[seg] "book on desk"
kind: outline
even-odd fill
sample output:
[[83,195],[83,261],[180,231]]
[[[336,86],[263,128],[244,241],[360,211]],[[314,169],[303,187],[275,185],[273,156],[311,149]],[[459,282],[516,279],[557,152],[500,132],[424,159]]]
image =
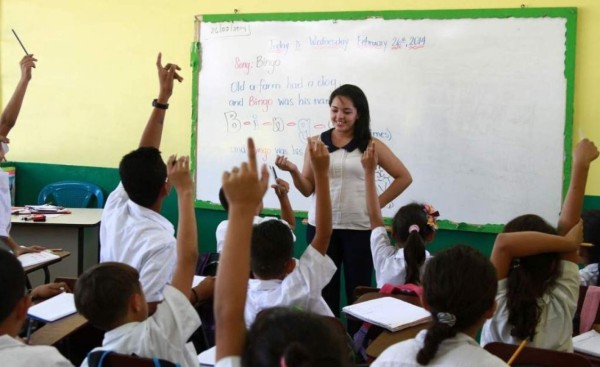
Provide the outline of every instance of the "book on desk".
[[589,331],[573,337],[573,346],[575,351],[595,356],[600,358],[600,333],[594,330]]
[[21,263],[24,268],[44,263],[55,260],[60,258],[60,256],[53,253],[49,251],[43,251],[35,253],[28,253],[18,256],[18,259]]
[[381,327],[393,332],[398,331],[416,325],[427,322],[431,320],[431,316],[429,312],[423,308],[411,304],[393,297],[383,297],[343,307],[343,312],[359,319]]
[[73,294],[64,292],[45,301],[39,303],[29,308],[28,315],[31,319],[47,322],[52,322],[75,313],[76,313],[76,308]]

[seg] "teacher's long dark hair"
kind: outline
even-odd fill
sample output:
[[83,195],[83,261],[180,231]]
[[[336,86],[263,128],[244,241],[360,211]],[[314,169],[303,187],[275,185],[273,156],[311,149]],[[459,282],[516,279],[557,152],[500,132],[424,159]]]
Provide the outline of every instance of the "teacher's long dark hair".
[[353,139],[357,141],[358,148],[361,152],[365,151],[371,138],[370,123],[370,114],[368,101],[366,96],[360,88],[354,85],[348,84],[344,84],[333,91],[330,96],[329,105],[331,106],[334,98],[340,96],[349,98],[352,102],[357,111],[358,118],[354,126],[353,135]]

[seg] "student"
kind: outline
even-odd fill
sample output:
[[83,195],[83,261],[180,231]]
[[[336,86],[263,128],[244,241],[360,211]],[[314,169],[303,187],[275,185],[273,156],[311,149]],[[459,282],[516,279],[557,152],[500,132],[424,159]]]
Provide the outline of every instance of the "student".
[[[20,60],[21,77],[11,98],[0,116],[0,162],[5,160],[6,149],[9,142],[8,135],[11,130],[16,124],[17,120],[26,92],[28,86],[32,76],[32,68],[35,68],[36,59],[31,55],[26,55]],[[39,246],[23,247],[18,245],[17,243],[9,234],[11,226],[11,203],[9,179],[9,174],[0,169],[0,240],[5,243],[16,256],[26,253],[43,251],[44,247]]]
[[[105,350],[125,354],[133,354],[142,357],[163,359],[187,367],[198,366],[197,354],[192,343],[187,343],[188,339],[201,324],[196,311],[186,297],[190,289],[198,256],[196,223],[193,203],[194,199],[193,184],[189,169],[189,157],[181,157],[177,160],[172,155],[167,162],[168,180],[175,188],[178,198],[179,230],[177,242],[177,262],[171,284],[164,287],[164,298],[152,316],[148,317],[148,308],[138,272],[127,264],[112,262],[101,263],[83,273],[76,283],[75,290],[75,302],[78,312],[88,319],[92,325],[107,331],[101,347],[92,351]],[[86,358],[81,366],[88,366]]]
[[377,166],[377,155],[374,141],[371,142],[364,153],[361,161],[365,174],[366,197],[371,226],[371,250],[376,276],[377,287],[381,288],[385,284],[402,285],[406,283],[420,284],[421,273],[426,260],[432,256],[425,248],[426,243],[432,241],[437,228],[436,219],[439,214],[431,205],[412,203],[401,207],[395,215],[393,220],[392,235],[400,245],[398,249],[391,245],[383,220],[380,207],[375,184],[375,170]]
[[325,145],[320,141],[314,140],[311,145],[313,171],[319,186],[316,190],[317,198],[317,209],[321,214],[321,220],[316,229],[317,235],[298,261],[293,258],[293,239],[289,228],[280,221],[265,221],[253,227],[251,242],[251,268],[254,278],[249,281],[245,315],[246,324],[248,329],[258,313],[264,308],[276,306],[291,306],[326,316],[333,316],[332,312],[321,295],[321,291],[328,283],[336,271],[336,266],[327,254],[331,230],[331,203],[329,199],[328,162],[328,153]]
[[[259,215],[263,207],[262,200],[257,208],[253,223],[256,225],[268,220],[280,220],[290,228],[294,243],[296,239],[294,232],[295,226],[295,217],[288,197],[289,185],[286,181],[280,178],[276,178],[276,183],[271,186],[274,190],[280,204],[281,214],[281,219],[269,216],[261,217]],[[224,220],[217,226],[216,233],[216,244],[217,252],[221,252],[227,230],[228,221]],[[227,213],[228,210],[228,203],[222,187],[219,192],[219,201]]]
[[[267,188],[268,180],[268,172],[264,164],[259,177],[254,142],[249,138],[248,145],[248,163],[244,162],[241,166],[223,174],[223,188],[230,204],[228,216],[230,222],[220,260],[215,290],[216,351],[217,367],[249,365],[260,367],[267,366],[283,366],[292,367],[301,366],[330,367],[347,366],[349,357],[344,355],[340,340],[332,335],[331,329],[315,316],[302,311],[279,308],[266,310],[259,315],[247,335],[244,317],[244,308],[246,301],[250,262],[252,223],[256,207],[260,202]],[[324,254],[323,242],[327,244],[331,226],[331,211],[327,175],[328,153],[322,144],[312,143],[310,155],[315,174],[316,190],[320,202],[316,215],[317,231],[313,244],[318,246]]]
[[[180,69],[176,64],[168,64],[163,68],[160,52],[156,64],[158,72],[160,89],[157,99],[153,101],[153,109],[141,138],[138,149],[124,156],[119,165],[119,173],[121,182],[108,198],[103,212],[100,233],[101,247],[100,262],[120,262],[130,265],[138,271],[146,300],[149,304],[150,314],[154,311],[158,302],[162,301],[164,287],[171,279],[176,259],[176,242],[173,225],[160,214],[161,204],[170,191],[171,183],[167,178],[167,168],[161,157],[159,149],[162,135],[164,119],[169,99],[172,93],[174,80],[183,80],[175,71]],[[202,293],[201,287],[212,287],[213,278],[208,278],[194,290]],[[196,296],[189,289],[186,294],[191,301]]]
[[430,365],[437,366],[506,366],[506,363],[481,348],[475,340],[476,335],[486,319],[492,316],[495,309],[496,277],[495,270],[489,260],[476,250],[466,245],[457,245],[439,253],[427,263],[423,276],[424,293],[422,299],[423,306],[431,312],[432,324],[427,330],[423,330],[413,339],[407,340],[391,346],[380,355],[372,365],[373,367]]
[[[27,311],[31,304],[31,297],[26,293],[25,280],[25,274],[19,261],[12,254],[0,249],[0,358],[2,365],[14,367],[23,366],[74,366],[53,347],[47,346],[26,346],[17,336],[27,318]],[[35,293],[40,296],[46,296],[40,292],[42,288],[36,288]]]
[[583,235],[583,241],[587,243],[591,243],[592,247],[580,247],[581,264],[587,265],[579,271],[580,277],[580,284],[584,286],[599,286],[599,276],[600,250],[600,210],[591,210],[583,213],[582,217],[584,230]]
[[498,306],[496,314],[484,326],[481,338],[482,346],[495,340],[518,345],[523,340],[528,340],[528,346],[572,352],[572,321],[576,310],[579,291],[579,278],[577,249],[582,241],[582,226],[580,217],[589,166],[598,156],[598,150],[591,141],[584,139],[577,146],[574,153],[571,180],[560,217],[557,230],[537,215],[525,215],[518,217],[507,223],[502,233],[497,236],[490,259],[497,269],[498,289],[496,299]]

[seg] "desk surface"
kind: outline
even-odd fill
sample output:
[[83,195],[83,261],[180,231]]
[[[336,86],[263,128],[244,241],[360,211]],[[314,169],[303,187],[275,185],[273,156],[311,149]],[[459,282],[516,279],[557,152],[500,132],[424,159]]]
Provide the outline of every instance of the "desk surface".
[[33,333],[28,344],[35,345],[54,345],[87,324],[87,320],[81,315],[76,313],[51,323],[48,323]]
[[41,222],[25,221],[21,219],[27,216],[21,215],[11,215],[11,222],[13,226],[24,225],[37,225],[42,226],[46,225],[61,226],[67,226],[90,227],[98,225],[100,223],[103,209],[97,208],[69,208],[72,214],[62,214],[54,217],[54,214],[50,214],[46,215],[46,222]]

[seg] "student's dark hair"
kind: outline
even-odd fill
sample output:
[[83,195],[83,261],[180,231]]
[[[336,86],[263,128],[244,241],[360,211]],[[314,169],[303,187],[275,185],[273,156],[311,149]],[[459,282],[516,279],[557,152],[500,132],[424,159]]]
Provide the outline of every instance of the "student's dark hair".
[[[586,255],[588,264],[592,264],[596,263],[600,268],[600,210],[591,210],[585,212],[582,214],[583,226],[583,238],[584,242],[594,244],[590,247],[581,247],[581,251]],[[600,279],[599,279],[596,285],[600,285]]]
[[[533,339],[541,315],[542,309],[537,300],[544,295],[548,289],[554,285],[559,274],[559,267],[560,255],[556,253],[543,253],[530,256],[513,259],[512,263],[507,276],[507,295],[508,323],[512,326],[511,335],[520,339]],[[556,235],[556,229],[539,216],[531,214],[527,214],[518,217],[507,223],[503,231],[505,233],[528,231],[533,231]],[[522,245],[527,246],[527,242]]]
[[4,321],[12,312],[19,301],[25,297],[26,291],[25,273],[19,260],[11,253],[0,248],[0,323]]
[[272,279],[278,277],[284,273],[286,262],[290,260],[293,256],[293,238],[289,227],[285,224],[278,220],[266,220],[259,224],[253,226],[251,241],[251,269],[254,274],[260,278],[265,279]]
[[283,307],[277,307],[264,310],[259,314],[249,330],[246,345],[242,354],[242,367],[279,367],[282,356],[288,367],[341,367],[349,365],[349,356],[342,333],[333,328],[324,317],[306,312]]
[[110,330],[120,325],[127,313],[130,298],[134,293],[143,293],[139,280],[139,272],[127,264],[114,262],[106,262],[97,265],[84,272],[77,280],[74,291],[75,304],[78,311],[93,325],[104,330]]
[[141,147],[124,156],[121,161],[119,167],[119,172],[122,184],[130,199],[137,204],[145,207],[149,207],[157,201],[161,189],[165,183],[167,176],[167,171],[166,166],[161,157],[159,150],[153,147]]
[[225,195],[223,188],[221,187],[219,191],[219,199],[220,203],[223,207],[226,213],[227,211],[228,213],[229,206],[228,201]]
[[353,138],[357,141],[359,150],[364,153],[371,138],[370,121],[370,114],[368,101],[366,96],[360,88],[354,85],[348,84],[344,84],[334,90],[331,94],[329,100],[330,107],[335,97],[339,96],[349,98],[352,102],[357,111],[358,117],[354,125]]
[[[433,233],[435,229],[428,225],[427,213],[424,209],[424,205],[419,203],[411,203],[400,208],[394,216],[392,229],[394,238],[400,243],[403,249],[406,266],[406,276],[405,283],[420,284],[420,278],[421,268],[425,261],[426,256],[425,243],[425,239]],[[417,225],[420,229],[417,231],[409,232],[409,228],[413,225]]]
[[427,331],[423,347],[418,353],[416,359],[419,364],[426,365],[434,358],[438,350],[440,343],[471,327],[481,320],[486,311],[490,310],[494,305],[497,288],[496,271],[489,259],[472,247],[465,245],[456,245],[450,248],[440,252],[428,262],[423,275],[423,296],[429,307],[433,320],[433,324]]

